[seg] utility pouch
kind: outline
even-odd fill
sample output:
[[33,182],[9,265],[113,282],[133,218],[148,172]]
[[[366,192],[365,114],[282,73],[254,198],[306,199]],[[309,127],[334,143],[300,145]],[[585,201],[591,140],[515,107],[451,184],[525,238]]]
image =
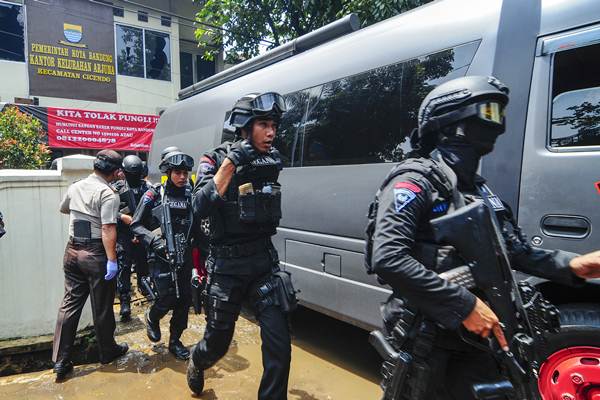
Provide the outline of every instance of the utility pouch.
[[78,239],[91,239],[91,223],[90,221],[82,220],[74,220],[73,223],[73,237],[77,238]]
[[291,278],[291,274],[286,271],[278,271],[273,273],[274,286],[279,304],[281,309],[285,313],[289,313],[294,311],[297,307],[298,302],[296,296],[297,291],[294,289]]
[[156,290],[158,297],[164,297],[175,293],[175,289],[173,286],[173,282],[172,278],[171,273],[167,272],[168,273],[161,273],[157,275],[154,279]]
[[241,222],[248,223],[267,224],[278,223],[282,216],[281,209],[281,192],[277,191],[272,193],[253,192],[239,195],[238,201],[239,207],[239,216]]

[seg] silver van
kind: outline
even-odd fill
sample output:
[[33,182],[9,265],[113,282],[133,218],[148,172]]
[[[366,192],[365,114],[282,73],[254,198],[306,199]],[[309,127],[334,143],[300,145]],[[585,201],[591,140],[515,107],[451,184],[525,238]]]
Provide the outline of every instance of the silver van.
[[[304,37],[180,91],[180,101],[165,110],[158,122],[149,164],[156,178],[160,149],[175,144],[196,158],[222,141],[226,114],[236,99],[249,92],[276,91],[285,94],[289,110],[280,124],[276,144],[287,163],[280,180],[283,185],[283,220],[274,241],[285,269],[292,271],[302,304],[367,329],[380,324],[379,305],[390,292],[365,273],[362,260],[367,207],[384,176],[409,151],[408,135],[415,126],[418,107],[424,96],[435,86],[447,80],[466,75],[494,75],[510,87],[511,93],[507,112],[508,130],[500,139],[495,151],[483,160],[480,171],[497,193],[511,205],[532,245],[581,252],[600,248],[600,214],[600,0],[440,0],[377,24],[333,38]],[[571,324],[600,326],[600,287],[592,283],[576,290],[558,284],[535,280],[547,298],[562,308],[564,321]]]

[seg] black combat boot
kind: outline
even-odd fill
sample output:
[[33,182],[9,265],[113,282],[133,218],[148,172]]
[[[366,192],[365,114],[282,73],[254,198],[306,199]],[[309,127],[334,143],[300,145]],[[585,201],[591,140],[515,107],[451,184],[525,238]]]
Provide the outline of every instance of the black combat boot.
[[65,379],[66,375],[72,371],[73,369],[73,364],[71,361],[67,360],[59,360],[59,361],[55,363],[53,371],[56,373],[56,379],[57,381],[61,381]]
[[195,366],[192,356],[189,360],[186,374],[188,386],[194,394],[199,395],[202,393],[204,385],[204,371],[201,369]]
[[183,345],[181,341],[177,338],[178,339],[170,339],[168,348],[170,353],[174,355],[176,359],[182,360],[186,360],[190,357],[190,353],[188,349]]
[[118,344],[115,344],[115,347],[101,358],[100,362],[103,364],[107,364],[110,363],[116,359],[126,354],[129,349],[127,343],[122,343]]
[[148,309],[145,314],[147,334],[148,338],[153,342],[159,342],[161,338],[160,324],[159,321],[153,322],[155,321],[151,321],[149,317],[149,313],[150,309]]
[[123,322],[127,322],[131,320],[131,316],[130,295],[128,294],[122,294],[120,297],[120,321]]

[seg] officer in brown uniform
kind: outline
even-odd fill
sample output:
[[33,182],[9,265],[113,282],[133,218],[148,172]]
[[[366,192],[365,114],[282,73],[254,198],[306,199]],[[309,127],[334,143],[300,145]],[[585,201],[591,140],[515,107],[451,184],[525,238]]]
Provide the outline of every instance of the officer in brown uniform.
[[121,167],[122,158],[117,152],[110,150],[101,150],[94,161],[94,172],[86,178],[71,185],[60,205],[61,213],[70,214],[69,237],[64,256],[65,292],[58,314],[53,346],[54,371],[57,375],[57,380],[63,379],[73,368],[71,354],[80,315],[89,294],[91,298],[92,310],[101,363],[108,363],[127,352],[128,348],[127,344],[116,344],[114,339],[115,321],[112,307],[115,295],[115,276],[117,272],[116,239],[116,226],[120,199],[108,185],[116,179]]

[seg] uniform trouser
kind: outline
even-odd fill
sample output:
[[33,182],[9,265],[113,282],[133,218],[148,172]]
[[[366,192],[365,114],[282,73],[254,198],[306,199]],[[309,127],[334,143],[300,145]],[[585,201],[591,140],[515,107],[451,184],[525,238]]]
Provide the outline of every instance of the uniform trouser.
[[132,264],[135,264],[135,269],[138,285],[138,289],[142,287],[140,280],[140,278],[148,274],[148,267],[146,250],[141,242],[137,244],[132,243],[130,235],[123,238],[119,238],[117,245],[117,251],[119,270],[117,278],[117,292],[120,297],[125,296],[129,297],[131,293],[131,276]]
[[186,257],[186,265],[177,272],[177,281],[179,289],[179,297],[177,297],[175,283],[168,277],[171,270],[168,264],[159,260],[151,264],[150,271],[158,290],[159,294],[158,299],[154,301],[149,310],[149,317],[151,321],[156,322],[165,316],[172,309],[172,316],[170,322],[170,341],[178,340],[187,327],[189,307],[191,306],[191,272],[192,266],[190,257]]
[[455,334],[451,332],[440,332],[429,357],[426,361],[430,369],[429,382],[425,385],[428,389],[422,399],[451,400],[475,400],[472,390],[473,384],[480,383],[491,383],[505,379],[502,375],[498,364],[491,354],[475,348],[464,342]]
[[73,244],[69,242],[66,247],[64,257],[65,292],[62,303],[59,309],[54,337],[52,358],[54,362],[70,358],[80,316],[88,295],[90,296],[95,331],[99,347],[101,361],[110,359],[116,348],[116,344],[114,339],[115,323],[113,311],[113,304],[115,292],[115,280],[106,281],[105,278],[107,257],[102,243],[80,244]]
[[[209,270],[209,277],[207,285],[207,324],[203,338],[195,347],[192,355],[194,363],[199,368],[206,369],[212,366],[226,354],[233,336],[236,321],[240,311],[242,302],[247,299],[254,305],[262,300],[256,294],[258,286],[270,278],[271,272],[265,272],[264,268],[256,268],[257,265],[268,266],[267,271],[271,270],[272,262],[268,253],[263,253],[248,257],[239,266],[242,271],[257,271],[257,273],[245,275],[222,274],[215,271],[211,271],[210,258],[206,265]],[[256,316],[260,326],[262,346],[263,373],[258,393],[258,400],[278,400],[287,399],[287,390],[291,356],[291,344],[288,326],[287,317],[278,306],[267,302],[257,309]],[[216,259],[217,266],[227,260]]]

